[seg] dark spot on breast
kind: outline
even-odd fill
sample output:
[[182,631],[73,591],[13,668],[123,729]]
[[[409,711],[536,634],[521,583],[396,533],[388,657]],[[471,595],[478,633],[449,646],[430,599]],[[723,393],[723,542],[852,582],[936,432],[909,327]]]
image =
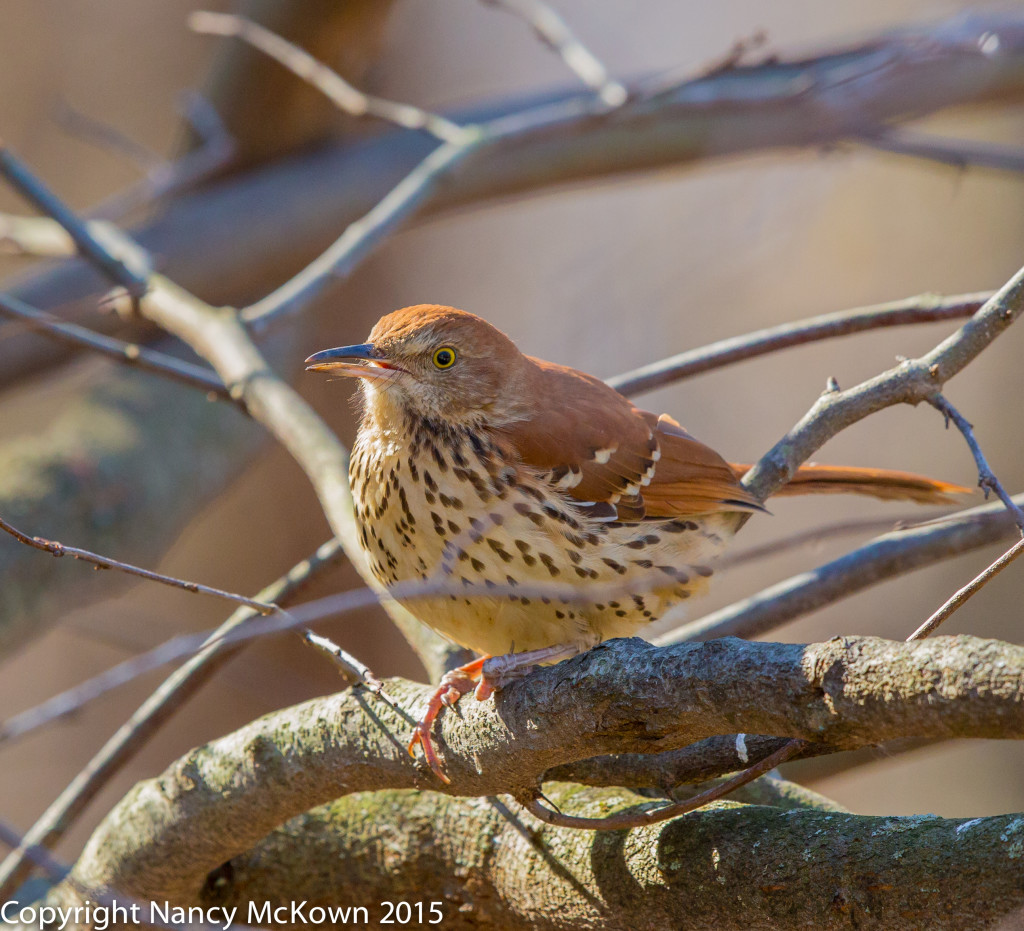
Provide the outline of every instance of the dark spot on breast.
[[504,549],[498,541],[488,538],[486,541],[492,550],[505,562],[510,562],[513,560],[513,556]]
[[554,562],[551,556],[545,553],[540,553],[539,558],[548,570],[550,575],[554,577],[560,574],[560,570],[554,564]]
[[713,575],[713,571],[710,567],[703,565],[694,565],[690,567],[700,576],[706,578]]
[[649,569],[653,568],[653,563],[651,560],[643,559],[641,560],[632,560],[633,564],[641,568],[645,569]]
[[615,611],[615,615],[619,617],[623,617],[627,616],[627,612],[623,610],[619,609]]
[[583,578],[587,578],[589,574],[587,570],[577,566],[578,567],[574,567],[574,570],[579,577]]
[[680,582],[685,582],[689,581],[689,575],[684,571],[672,566],[661,565],[661,566],[656,567],[662,572]]
[[606,565],[617,573],[621,575],[625,574],[627,570],[626,566],[625,566],[611,558],[602,558],[602,560]]
[[567,549],[566,552],[570,559],[574,564],[578,564],[582,561],[582,557],[578,551],[571,549]]
[[559,610],[557,610],[554,612],[557,619],[564,619],[566,615],[565,614],[565,613]]
[[509,585],[514,587],[519,584],[517,580],[510,575],[506,575],[506,580]]
[[485,569],[485,564],[480,560],[475,557],[471,557],[471,565],[473,569],[477,572],[481,572]]

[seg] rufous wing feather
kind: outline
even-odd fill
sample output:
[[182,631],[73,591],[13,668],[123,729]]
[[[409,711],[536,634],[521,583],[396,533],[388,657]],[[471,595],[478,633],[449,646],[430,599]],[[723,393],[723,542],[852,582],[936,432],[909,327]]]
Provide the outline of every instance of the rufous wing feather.
[[742,487],[730,465],[712,449],[697,440],[666,415],[658,416],[640,409],[598,379],[575,370],[532,358],[535,383],[528,394],[546,400],[522,419],[499,431],[524,463],[542,474],[552,486],[608,519],[631,521],[650,518],[679,517],[720,511],[763,510],[758,500]]
[[[534,410],[525,411],[523,418],[497,431],[518,458],[541,475],[553,488],[572,498],[599,519],[627,521],[691,516],[719,512],[764,510],[762,503],[741,485],[739,479],[750,466],[728,463],[718,453],[689,434],[673,418],[644,411],[591,375],[538,359],[530,359],[532,384],[526,385],[525,396],[543,400]],[[869,468],[805,465],[777,494],[854,493],[890,500],[908,500],[928,504],[950,503],[969,489],[906,472]]]

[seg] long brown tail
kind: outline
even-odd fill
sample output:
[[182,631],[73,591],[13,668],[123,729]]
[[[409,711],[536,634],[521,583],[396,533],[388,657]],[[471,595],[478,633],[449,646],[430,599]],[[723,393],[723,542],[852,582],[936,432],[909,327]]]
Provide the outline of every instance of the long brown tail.
[[[885,469],[808,464],[800,467],[791,481],[776,492],[776,496],[785,496],[811,494],[860,494],[886,500],[905,500],[925,504],[952,504],[958,502],[951,496],[971,493],[971,489],[908,472]],[[749,465],[730,463],[732,468],[740,477],[749,469]]]

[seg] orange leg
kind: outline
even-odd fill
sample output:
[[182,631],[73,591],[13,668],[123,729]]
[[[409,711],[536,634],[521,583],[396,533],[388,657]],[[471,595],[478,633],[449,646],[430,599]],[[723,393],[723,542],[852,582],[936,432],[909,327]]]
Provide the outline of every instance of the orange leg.
[[[477,687],[484,664],[491,656],[485,655],[473,661],[448,672],[442,678],[427,707],[425,714],[414,729],[407,751],[415,758],[415,749],[417,745],[422,747],[425,760],[432,771],[445,785],[450,783],[441,766],[430,736],[431,729],[443,706],[452,707],[463,695]],[[484,686],[481,680],[480,687]]]
[[450,783],[441,766],[430,736],[431,729],[443,706],[452,707],[462,696],[475,689],[475,697],[481,701],[486,700],[494,691],[527,674],[539,664],[555,662],[576,655],[586,648],[577,643],[569,643],[495,657],[485,655],[445,674],[430,701],[423,717],[414,729],[407,751],[415,758],[416,745],[422,747],[425,760],[434,774],[445,784]]

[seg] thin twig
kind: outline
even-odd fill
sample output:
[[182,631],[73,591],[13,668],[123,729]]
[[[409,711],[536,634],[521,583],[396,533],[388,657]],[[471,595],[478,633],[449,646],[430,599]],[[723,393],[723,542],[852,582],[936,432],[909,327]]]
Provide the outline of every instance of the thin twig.
[[831,540],[852,535],[883,532],[897,532],[923,523],[910,513],[886,518],[871,518],[838,522],[820,527],[815,527],[787,536],[774,539],[759,545],[726,553],[715,561],[715,571],[731,570],[760,560],[772,558],[797,548],[818,544]]
[[[870,587],[912,571],[991,544],[1012,535],[1016,528],[1006,508],[1001,503],[981,506],[956,514],[887,533],[831,561],[768,587],[753,595],[651,639],[658,645],[687,641],[701,641],[730,636],[749,638],[761,636],[783,624]],[[1024,494],[1017,498],[1024,504]]]
[[542,805],[538,797],[522,799],[521,803],[538,819],[554,826],[587,830],[622,830],[652,825],[680,816],[719,800],[790,759],[805,747],[807,742],[802,739],[794,739],[760,761],[721,783],[684,801],[652,809],[630,809],[602,818],[592,818],[569,815],[549,809]]
[[922,639],[930,635],[941,624],[1024,551],[1024,539],[1021,539],[969,583],[955,593],[930,617],[919,627],[909,639]]
[[374,693],[396,710],[400,710],[394,699],[385,691],[383,683],[366,665],[328,638],[307,629],[301,632],[304,642],[331,660],[350,686],[360,686]]
[[622,393],[630,396],[655,389],[708,371],[790,347],[874,329],[970,317],[991,297],[992,291],[946,297],[930,294],[813,317],[726,339],[672,356],[609,379],[608,384]]
[[0,313],[21,321],[29,328],[57,339],[99,353],[122,363],[164,376],[202,390],[212,397],[234,403],[245,413],[245,407],[233,399],[219,378],[210,370],[134,343],[128,343],[65,321],[53,315],[34,308],[13,297],[0,294]]
[[928,399],[929,403],[944,415],[947,429],[951,420],[962,435],[968,446],[975,461],[979,477],[978,484],[987,498],[990,491],[994,491],[1012,515],[1021,532],[1024,533],[1024,511],[1016,503],[991,469],[973,431],[973,425],[939,392]]
[[174,161],[163,161],[150,169],[140,181],[115,194],[88,211],[87,215],[94,218],[116,219],[143,205],[151,204],[193,188],[228,165],[236,154],[236,143],[215,109],[205,97],[195,92],[187,92],[181,107],[187,120],[201,141],[199,145]]
[[[166,679],[102,747],[27,832],[24,843],[52,848],[74,824],[89,803],[172,715],[239,650],[243,644],[227,644],[224,638],[239,627],[259,619],[259,612],[241,606],[203,642],[200,649]],[[257,601],[287,605],[314,577],[340,562],[344,554],[339,542],[332,539],[258,594]],[[0,743],[8,733],[7,727],[21,721],[21,733],[26,733],[81,707],[87,698],[83,692],[65,693],[63,702],[37,706],[34,716],[19,715],[0,727]],[[0,864],[0,900],[11,897],[30,870],[26,851],[19,847]]]
[[196,33],[237,38],[264,53],[313,86],[344,112],[356,117],[374,116],[404,128],[426,131],[442,142],[461,142],[467,138],[467,130],[448,119],[413,106],[368,95],[360,91],[334,71],[303,50],[250,19],[237,15],[198,11],[189,16],[188,25]]
[[100,568],[120,571],[124,573],[194,593],[210,595],[244,605],[266,615],[281,611],[278,605],[254,600],[242,595],[202,584],[177,578],[103,556],[81,548],[66,545],[59,542],[26,534],[0,517],[0,528],[24,544],[59,558],[69,556]]
[[482,0],[486,4],[506,11],[526,22],[540,40],[560,56],[564,63],[587,86],[597,91],[602,101],[609,107],[619,107],[628,100],[628,92],[624,85],[612,78],[603,64],[583,43],[573,32],[564,19],[548,4],[539,0]]
[[107,245],[99,241],[94,231],[59,199],[48,187],[21,162],[6,145],[0,144],[0,174],[27,200],[43,213],[57,221],[71,237],[80,253],[97,267],[113,282],[123,287],[135,298],[145,292],[148,268],[140,267],[140,253],[136,249],[132,255],[115,256]]
[[1024,148],[1018,145],[936,136],[899,127],[891,127],[876,133],[864,134],[858,141],[872,148],[889,152],[938,162],[959,169],[971,167],[981,167],[1018,173],[1024,172]]
[[102,150],[120,155],[130,162],[137,170],[147,173],[159,167],[163,162],[159,155],[110,124],[89,115],[72,106],[68,102],[60,100],[54,108],[54,120],[65,133]]

